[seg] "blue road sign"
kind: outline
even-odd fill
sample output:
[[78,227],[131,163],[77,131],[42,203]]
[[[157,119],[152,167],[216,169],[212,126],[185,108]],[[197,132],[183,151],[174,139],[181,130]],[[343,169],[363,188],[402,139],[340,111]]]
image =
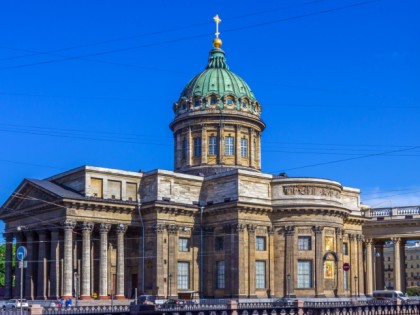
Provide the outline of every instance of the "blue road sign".
[[22,246],[18,247],[18,248],[16,252],[16,255],[18,260],[21,261],[26,257],[27,253],[26,247]]

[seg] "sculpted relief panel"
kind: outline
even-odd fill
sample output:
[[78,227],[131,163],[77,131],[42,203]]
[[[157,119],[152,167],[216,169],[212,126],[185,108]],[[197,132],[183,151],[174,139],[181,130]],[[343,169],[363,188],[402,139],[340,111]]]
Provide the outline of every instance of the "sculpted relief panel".
[[330,187],[320,186],[297,185],[286,185],[288,186],[283,186],[283,191],[284,195],[305,195],[320,196],[339,199],[341,198],[341,193],[339,189],[334,189]]

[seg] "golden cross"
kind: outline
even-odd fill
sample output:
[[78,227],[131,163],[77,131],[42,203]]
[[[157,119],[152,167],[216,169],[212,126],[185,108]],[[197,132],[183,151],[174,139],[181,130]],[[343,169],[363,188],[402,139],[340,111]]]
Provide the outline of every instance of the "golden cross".
[[215,32],[216,38],[218,38],[220,33],[219,34],[219,30],[218,28],[219,24],[222,20],[220,19],[218,15],[217,15],[213,18],[216,24],[216,34]]

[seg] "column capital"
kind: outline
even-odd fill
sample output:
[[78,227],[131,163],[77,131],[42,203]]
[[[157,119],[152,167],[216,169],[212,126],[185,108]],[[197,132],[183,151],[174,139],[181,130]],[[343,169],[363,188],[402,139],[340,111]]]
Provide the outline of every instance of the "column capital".
[[3,234],[3,235],[5,239],[6,242],[8,243],[13,242],[14,234],[10,232],[6,232],[4,233]]
[[394,244],[394,245],[402,243],[402,238],[398,237],[395,237],[391,238],[391,240]]
[[356,237],[358,242],[363,242],[364,240],[364,236],[361,234],[357,234],[357,236]]
[[274,234],[274,228],[272,226],[268,226],[270,227],[267,227],[267,232],[270,236],[270,234]]
[[128,227],[126,224],[119,224],[116,226],[116,230],[117,234],[124,234],[126,231]]
[[344,234],[344,229],[340,228],[336,228],[336,236],[341,239]]
[[30,239],[34,238],[33,237],[33,231],[29,230],[30,231],[24,231],[24,234],[27,240]]
[[77,223],[73,220],[72,220],[67,219],[63,221],[62,224],[65,230],[73,230],[75,228],[76,224]]
[[92,231],[94,227],[94,223],[90,222],[83,222],[82,226],[82,230],[85,231],[87,231],[92,232]]
[[324,227],[322,226],[313,226],[312,228],[313,232],[317,235],[322,234],[322,233],[324,229]]
[[157,224],[153,226],[153,231],[157,234],[159,234],[163,233],[165,229],[165,225],[161,224]]
[[245,226],[246,225],[242,224],[238,223],[239,224],[233,224],[232,227],[235,233],[240,233],[244,232]]
[[179,226],[175,224],[169,224],[171,225],[167,225],[166,230],[167,228],[168,233],[171,234],[175,235],[178,234],[179,228]]
[[108,233],[111,227],[111,224],[107,223],[100,223],[99,230],[101,234],[104,233]]
[[248,233],[253,234],[255,234],[256,226],[252,224],[248,224],[247,227]]
[[284,229],[285,235],[288,236],[293,236],[295,233],[295,227],[293,226],[285,226]]
[[41,239],[45,239],[46,235],[46,230],[39,230],[38,232],[37,230],[38,237]]
[[372,246],[374,244],[374,240],[371,238],[366,238],[365,240],[364,238],[364,243],[369,246]]
[[223,229],[224,233],[228,234],[232,231],[232,227],[231,224],[225,224],[223,227]]

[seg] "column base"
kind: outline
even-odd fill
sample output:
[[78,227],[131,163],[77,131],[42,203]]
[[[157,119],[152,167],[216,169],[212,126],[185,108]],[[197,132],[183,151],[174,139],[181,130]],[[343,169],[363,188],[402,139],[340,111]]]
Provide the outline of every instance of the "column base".
[[47,297],[45,296],[38,296],[37,295],[36,300],[47,300]]
[[90,296],[80,296],[80,300],[91,300],[94,299]]
[[73,296],[65,296],[65,295],[60,298],[64,299],[62,300],[73,299]]
[[126,297],[124,296],[115,296],[115,300],[126,300]]
[[108,296],[98,296],[98,300],[108,300],[111,298]]

